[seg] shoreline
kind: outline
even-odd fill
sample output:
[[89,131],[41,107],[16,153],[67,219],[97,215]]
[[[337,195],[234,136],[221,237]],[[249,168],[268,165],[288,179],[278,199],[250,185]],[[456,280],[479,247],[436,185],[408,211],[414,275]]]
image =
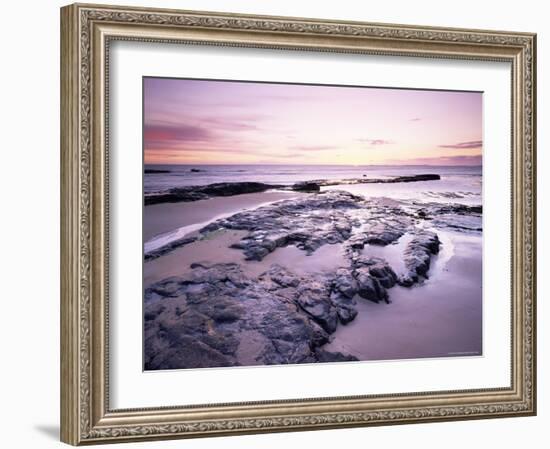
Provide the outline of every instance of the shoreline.
[[319,192],[322,187],[328,187],[367,184],[386,184],[437,181],[442,178],[437,174],[417,174],[415,175],[396,176],[381,178],[370,178],[366,177],[358,178],[332,179],[320,179],[294,182],[293,184],[272,184],[260,182],[225,182],[173,188],[161,192],[144,195],[144,205],[149,206],[157,204],[169,203],[190,202],[198,201],[216,197],[228,197],[245,194],[259,193],[274,190],[284,190],[302,192]]
[[[475,340],[481,345],[481,334],[475,330],[481,322],[480,288],[481,240],[481,207],[471,207],[456,203],[409,203],[386,198],[368,198],[340,190],[330,190],[317,193],[267,192],[204,200],[199,203],[158,204],[159,214],[174,213],[191,223],[198,218],[192,215],[193,209],[200,209],[213,220],[221,210],[227,213],[194,233],[194,238],[158,257],[144,261],[146,369],[158,369],[275,364],[452,356],[452,351],[479,355],[481,350],[470,343]],[[465,304],[458,293],[465,284],[470,308],[457,319]],[[436,298],[448,296],[451,285],[455,300],[446,304]],[[455,347],[443,333],[453,328]],[[164,221],[148,224],[161,230]],[[159,330],[178,326],[168,334]],[[207,208],[208,204],[217,204],[220,208]],[[473,249],[465,252],[469,241]],[[245,198],[249,208],[242,207]],[[266,203],[267,197],[276,201]]]
[[246,209],[258,207],[265,204],[280,200],[299,196],[300,192],[280,191],[274,190],[260,193],[251,193],[228,197],[218,197],[200,200],[192,203],[187,202],[175,203],[163,203],[146,206],[143,216],[143,237],[144,243],[156,236],[173,231],[181,227],[199,224],[210,221],[218,216],[236,213]]
[[[455,232],[454,248],[447,260],[444,254],[436,256],[425,281],[411,287],[397,285],[388,290],[390,303],[370,301],[355,295],[357,314],[348,324],[339,323],[332,334],[325,337],[326,343],[319,345],[316,351],[324,356],[317,360],[305,359],[303,363],[352,360],[363,361],[397,360],[482,355],[481,326],[482,298],[478,278],[469,276],[482,264],[478,256],[480,236],[463,236]],[[343,250],[340,245],[326,245],[319,249],[319,254],[308,255],[294,247],[285,247],[273,253],[263,261],[248,263],[239,251],[227,248],[243,236],[243,231],[224,231],[207,239],[195,242],[149,263],[151,268],[145,280],[149,286],[167,279],[196,277],[196,268],[190,268],[191,260],[194,266],[215,267],[232,266],[236,264],[244,269],[243,273],[248,279],[262,282],[268,272],[268,279],[286,279],[273,276],[273,269],[288,257],[298,256],[287,266],[300,276],[302,286],[305,279],[317,280],[319,274],[337,270],[343,266]],[[239,366],[270,364],[255,359],[263,352],[263,343],[258,343],[262,349],[252,351],[249,341],[243,337],[265,340],[255,329],[242,330],[223,338],[239,338],[240,344],[236,344]],[[205,280],[211,278],[211,273],[199,278],[196,285],[205,286]],[[214,308],[218,301],[212,297],[204,302]],[[257,301],[269,303],[270,298],[261,293]],[[193,367],[227,366],[221,359],[212,365]],[[463,250],[464,242],[475,250]],[[326,261],[324,266],[317,265],[322,258]],[[147,300],[146,304],[156,304],[154,300]],[[286,278],[291,286],[294,278]],[[161,300],[165,305],[171,297]],[[444,239],[443,246],[449,243]],[[444,259],[439,264],[438,258]],[[270,329],[276,324],[269,324]],[[227,298],[224,294],[219,298]]]
[[466,236],[457,232],[445,232],[442,248],[448,247],[450,254],[446,255],[442,252],[436,256],[428,278],[423,283],[410,288],[396,286],[390,293],[391,303],[381,307],[365,301],[359,302],[357,318],[346,326],[339,327],[324,348],[330,351],[350,352],[365,361],[377,361],[466,356],[482,356],[482,333],[481,316],[482,308],[481,281],[482,275],[481,236]]
[[[196,236],[156,258],[144,261],[145,365],[146,370],[209,367],[438,357],[481,353],[481,206],[470,207],[455,203],[409,203],[386,198],[368,198],[339,189],[317,193],[279,192],[278,200],[265,204],[267,192],[246,197],[254,205],[243,210],[241,196],[226,198],[221,202],[236,208],[239,212],[227,214],[195,232]],[[193,204],[157,205],[165,210],[192,210]],[[203,207],[213,220],[219,210]]]

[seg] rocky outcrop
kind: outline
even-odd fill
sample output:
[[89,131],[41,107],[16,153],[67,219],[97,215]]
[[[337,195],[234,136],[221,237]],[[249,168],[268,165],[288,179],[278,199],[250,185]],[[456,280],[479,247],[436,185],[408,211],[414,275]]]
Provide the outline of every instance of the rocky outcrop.
[[144,253],[144,260],[146,261],[150,260],[155,259],[176,249],[180,247],[188,244],[193,242],[197,240],[197,236],[184,236],[184,237],[174,240],[167,244],[155,250]]
[[[322,347],[328,341],[339,325],[345,325],[357,316],[357,301],[389,302],[388,292],[398,281],[397,276],[384,259],[360,256],[351,261],[351,266],[338,268],[334,273],[300,276],[279,265],[274,265],[256,279],[247,278],[238,264],[193,264],[190,271],[184,276],[169,278],[148,287],[145,292],[144,320],[145,326],[145,366],[147,370],[181,368],[267,364],[308,363],[323,361],[339,361],[356,360],[352,355],[326,352]],[[426,236],[418,236],[413,250],[418,251],[423,248],[432,252],[436,250],[434,240]]]
[[321,361],[334,361],[357,360],[353,356],[340,353],[330,353],[320,347],[329,341],[329,336],[336,328],[340,310],[348,306],[333,300],[331,294],[332,280],[325,278],[300,277],[279,266],[275,266],[255,280],[248,279],[237,264],[225,264],[209,265],[194,264],[191,271],[186,276],[169,278],[147,288],[145,292],[144,315],[145,337],[145,370],[265,364],[310,363]]
[[[319,192],[322,186],[351,185],[356,184],[389,183],[416,182],[420,181],[439,180],[440,176],[436,174],[422,174],[410,176],[402,176],[391,178],[372,179],[362,178],[356,178],[337,180],[318,180],[297,182],[291,185],[269,184],[258,182],[230,182],[218,183],[201,186],[178,187],[170,189],[164,192],[149,194],[145,196],[144,201],[145,205],[164,203],[187,202],[202,200],[212,197],[220,197],[263,192],[272,189],[281,189],[292,190],[302,192]],[[161,170],[145,169],[145,173],[159,173],[164,172]],[[200,169],[191,169],[190,172],[200,172],[205,171]]]
[[393,270],[386,261],[380,258],[360,256],[352,256],[351,265],[349,273],[352,280],[350,288],[346,290],[348,295],[353,291],[363,298],[377,303],[383,301],[389,304],[389,298],[387,290],[395,285],[397,281],[397,276]]
[[399,284],[405,286],[410,286],[417,282],[420,278],[424,278],[428,277],[428,272],[430,265],[432,255],[438,254],[440,245],[440,241],[436,233],[427,231],[423,231],[416,234],[414,238],[409,243],[405,251],[405,262],[408,272],[399,279]]
[[334,362],[355,361],[360,360],[354,356],[340,352],[330,352],[322,348],[318,348],[315,352],[316,357],[318,362]]
[[400,176],[387,181],[386,182],[394,183],[405,182],[411,182],[428,181],[439,180],[441,179],[440,175],[436,174],[418,174],[420,175],[404,176]]
[[440,175],[436,174],[417,174],[419,175],[399,176],[391,178],[368,178],[364,174],[362,178],[352,178],[336,180],[333,179],[329,180],[319,180],[311,181],[321,186],[351,185],[360,184],[378,184],[401,183],[428,181],[433,181],[441,179]]
[[144,198],[145,205],[164,203],[189,202],[207,199],[211,197],[218,197],[233,196],[242,194],[262,192],[282,186],[268,184],[256,182],[238,182],[236,183],[221,183],[211,184],[204,186],[197,186],[173,188],[165,192],[147,195]]
[[309,192],[318,192],[320,191],[320,187],[318,183],[306,181],[304,182],[300,182],[296,183],[292,186],[292,190],[296,191]]
[[164,174],[169,173],[172,171],[165,169],[144,169],[144,173],[147,174]]
[[371,222],[364,226],[362,231],[356,233],[348,240],[347,245],[350,248],[354,250],[363,249],[365,245],[370,244],[385,246],[394,242],[404,235],[409,224],[408,220],[404,219],[400,221],[394,221],[393,223],[386,221],[379,221]]
[[240,212],[228,218],[219,220],[202,229],[200,233],[208,233],[221,228],[239,230],[244,230],[249,232],[242,240],[234,244],[233,248],[242,250],[248,260],[262,260],[265,256],[279,247],[294,245],[310,254],[323,245],[327,244],[342,243],[351,236],[353,225],[353,219],[347,212],[365,207],[363,198],[346,192],[336,191],[329,191],[317,195],[302,197],[297,199],[281,201],[274,204],[252,210]]
[[436,228],[470,232],[473,231],[481,232],[483,227],[482,216],[482,205],[447,204],[433,203],[431,204],[421,204],[417,211],[417,216],[421,219],[431,221],[430,225]]

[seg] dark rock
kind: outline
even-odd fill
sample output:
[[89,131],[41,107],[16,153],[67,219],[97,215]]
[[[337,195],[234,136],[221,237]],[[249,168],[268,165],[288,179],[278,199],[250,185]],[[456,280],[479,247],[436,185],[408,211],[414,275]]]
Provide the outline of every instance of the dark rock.
[[170,170],[162,169],[144,169],[144,173],[147,174],[164,174],[172,172]]
[[399,284],[405,286],[410,286],[422,277],[427,277],[431,261],[431,256],[439,253],[440,242],[438,236],[434,232],[426,231],[422,231],[417,233],[413,239],[409,243],[405,251],[405,265],[408,271],[399,280]]
[[155,319],[157,315],[157,314],[150,311],[144,314],[144,320],[146,321],[150,321]]
[[[373,219],[369,219],[363,226],[361,231],[350,236],[346,243],[347,248],[352,252],[363,249],[367,244],[374,245],[385,246],[395,242],[405,234],[412,223],[410,217],[404,216],[398,216],[393,213],[394,217],[391,221],[382,216],[377,216]],[[376,211],[377,207],[375,206],[370,209]],[[383,213],[388,214],[387,210],[383,209]]]
[[269,274],[272,280],[278,284],[283,287],[298,287],[300,283],[300,278],[291,274],[290,272],[279,266],[275,266],[270,270]]
[[335,290],[341,293],[348,298],[353,298],[357,292],[358,286],[356,281],[352,274],[351,270],[344,268],[340,268],[336,271],[336,275],[333,281],[333,286]]
[[231,246],[243,251],[247,260],[262,260],[266,255],[280,247],[293,245],[311,254],[323,245],[341,243],[351,237],[353,226],[351,219],[348,215],[349,211],[356,210],[364,206],[364,199],[346,192],[330,191],[314,195],[291,200],[280,201],[274,204],[247,211],[241,212],[232,216],[215,222],[203,228],[200,232],[204,234],[222,228],[248,231],[249,233],[240,241]]
[[437,217],[432,219],[432,225],[437,228],[449,229],[466,232],[476,231],[481,232],[483,224],[482,217],[480,214],[446,214],[439,214]]
[[333,305],[330,298],[330,288],[328,284],[309,278],[301,281],[297,289],[297,295],[296,303],[308,314],[328,333],[333,333],[336,329],[338,320],[337,311]]
[[399,183],[402,182],[413,182],[426,181],[439,180],[441,179],[440,175],[436,174],[418,174],[420,175],[406,176],[401,176],[394,178],[387,182]]
[[328,304],[320,302],[316,303],[308,298],[302,297],[302,300],[299,300],[302,309],[306,312],[328,333],[332,333],[337,329],[338,318],[337,311]]
[[315,180],[315,182],[321,186],[350,185],[361,184],[370,184],[381,183],[385,184],[390,183],[402,183],[428,181],[441,180],[440,175],[436,174],[418,174],[420,175],[400,176],[389,178],[371,178],[365,179],[366,175],[360,178],[356,178],[323,180]]
[[[299,277],[281,267],[275,266],[254,282],[246,278],[237,264],[193,264],[191,272],[185,276],[173,277],[152,285],[147,289],[150,298],[144,302],[145,334],[145,369],[161,369],[241,365],[241,353],[247,354],[246,364],[311,363],[317,361],[315,349],[328,342],[328,334],[336,329],[338,318],[337,308],[332,302],[330,296],[330,280]],[[248,339],[250,331],[254,334],[255,344],[250,350]]]
[[354,320],[358,313],[356,308],[352,307],[342,307],[337,309],[337,312],[339,320],[344,325]]
[[422,204],[416,215],[423,219],[431,220],[431,225],[437,228],[457,230],[467,232],[475,231],[478,232],[482,231],[482,205],[448,204],[432,203],[427,205]]
[[410,222],[409,218],[402,218],[391,221],[377,219],[368,225],[364,233],[366,236],[364,243],[369,244],[385,246],[394,242],[404,235]]
[[[234,360],[230,358],[206,344],[191,337],[183,334],[175,344],[164,347],[160,350],[156,351],[152,357],[146,357],[144,367],[147,370],[194,368],[201,368],[213,366],[221,367],[234,366],[235,364]],[[145,344],[146,351],[150,348],[153,343],[146,339]],[[155,337],[149,337],[150,339]]]
[[353,235],[347,242],[348,247],[354,250],[356,250],[363,249],[369,236],[367,233],[363,232]]
[[388,302],[388,296],[387,292],[378,279],[372,276],[368,267],[361,267],[354,270],[354,276],[358,285],[358,294],[363,298],[377,303],[381,301],[384,301]]
[[[357,316],[356,301],[352,296],[355,281],[349,268],[337,270],[336,276],[299,276],[280,266],[275,265],[253,282],[245,277],[237,264],[220,264],[210,265],[196,263],[187,275],[164,280],[149,287],[148,291],[155,292],[156,297],[145,302],[145,369],[160,369],[239,365],[243,361],[239,353],[248,353],[248,332],[254,332],[255,347],[254,358],[245,359],[246,364],[311,363],[321,361],[339,361],[352,360],[349,356],[327,353],[318,357],[319,348],[328,342],[328,335],[336,330],[338,323],[347,324]],[[365,272],[375,287],[378,281]],[[379,287],[378,295],[383,295],[384,289]],[[370,266],[378,266],[375,260]]]
[[156,284],[151,289],[151,291],[161,296],[166,297],[174,297],[179,296],[179,292],[181,288],[181,286],[178,281],[178,278],[174,277],[172,278],[168,278]]
[[333,292],[331,295],[331,299],[332,303],[336,309],[339,320],[342,324],[346,324],[352,321],[357,316],[356,301],[353,297],[349,297],[342,294],[338,292]]
[[148,261],[149,260],[155,259],[161,256],[178,248],[193,242],[197,240],[197,236],[185,236],[181,238],[173,241],[155,250],[144,253],[144,260]]
[[274,185],[256,182],[236,182],[234,183],[217,183],[204,186],[195,186],[174,188],[162,193],[147,195],[144,198],[145,205],[164,203],[187,202],[207,199],[211,197],[221,197],[238,195],[248,193],[257,193],[283,186],[278,185]]
[[384,259],[373,257],[360,256],[353,261],[353,266],[358,268],[361,267],[366,267],[370,275],[378,280],[381,286],[387,289],[393,287],[397,282],[397,275],[388,263]]
[[[251,182],[219,183],[202,186],[194,186],[174,188],[161,193],[149,194],[144,197],[145,205],[149,205],[163,203],[187,202],[200,200],[218,196],[229,196],[247,193],[255,193],[264,191],[275,188],[280,188],[306,192],[319,192],[321,186],[347,185],[373,183],[394,183],[439,180],[440,176],[436,174],[419,174],[421,175],[403,176],[393,178],[375,179],[357,178],[337,180],[319,180],[298,182],[292,185],[280,185]],[[200,172],[205,171],[200,169],[192,168],[190,172]]]
[[247,260],[251,260],[260,261],[268,254],[272,251],[266,247],[259,245],[253,244],[247,247],[246,247],[244,252]]
[[309,192],[318,192],[320,191],[320,187],[317,183],[313,182],[306,181],[302,182],[298,182],[296,183],[292,186],[292,190],[296,191]]
[[316,360],[320,362],[334,362],[355,361],[360,360],[354,356],[349,354],[345,354],[341,352],[330,352],[324,349],[319,349],[315,351]]

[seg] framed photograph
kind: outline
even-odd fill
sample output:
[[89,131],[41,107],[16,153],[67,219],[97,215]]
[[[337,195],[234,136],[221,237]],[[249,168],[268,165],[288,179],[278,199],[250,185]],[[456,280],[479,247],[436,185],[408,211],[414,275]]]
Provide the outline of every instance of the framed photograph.
[[535,158],[536,35],[528,33],[443,28],[75,4],[61,9],[61,215],[61,440],[72,445],[99,443],[532,415],[536,413]]

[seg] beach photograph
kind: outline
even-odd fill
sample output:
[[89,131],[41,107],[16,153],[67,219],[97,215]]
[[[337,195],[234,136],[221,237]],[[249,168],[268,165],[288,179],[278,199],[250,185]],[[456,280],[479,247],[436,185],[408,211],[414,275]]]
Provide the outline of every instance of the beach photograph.
[[325,363],[339,363],[482,356],[483,290],[483,197],[482,193],[483,141],[483,92],[152,77],[143,77],[143,367],[144,371]]

